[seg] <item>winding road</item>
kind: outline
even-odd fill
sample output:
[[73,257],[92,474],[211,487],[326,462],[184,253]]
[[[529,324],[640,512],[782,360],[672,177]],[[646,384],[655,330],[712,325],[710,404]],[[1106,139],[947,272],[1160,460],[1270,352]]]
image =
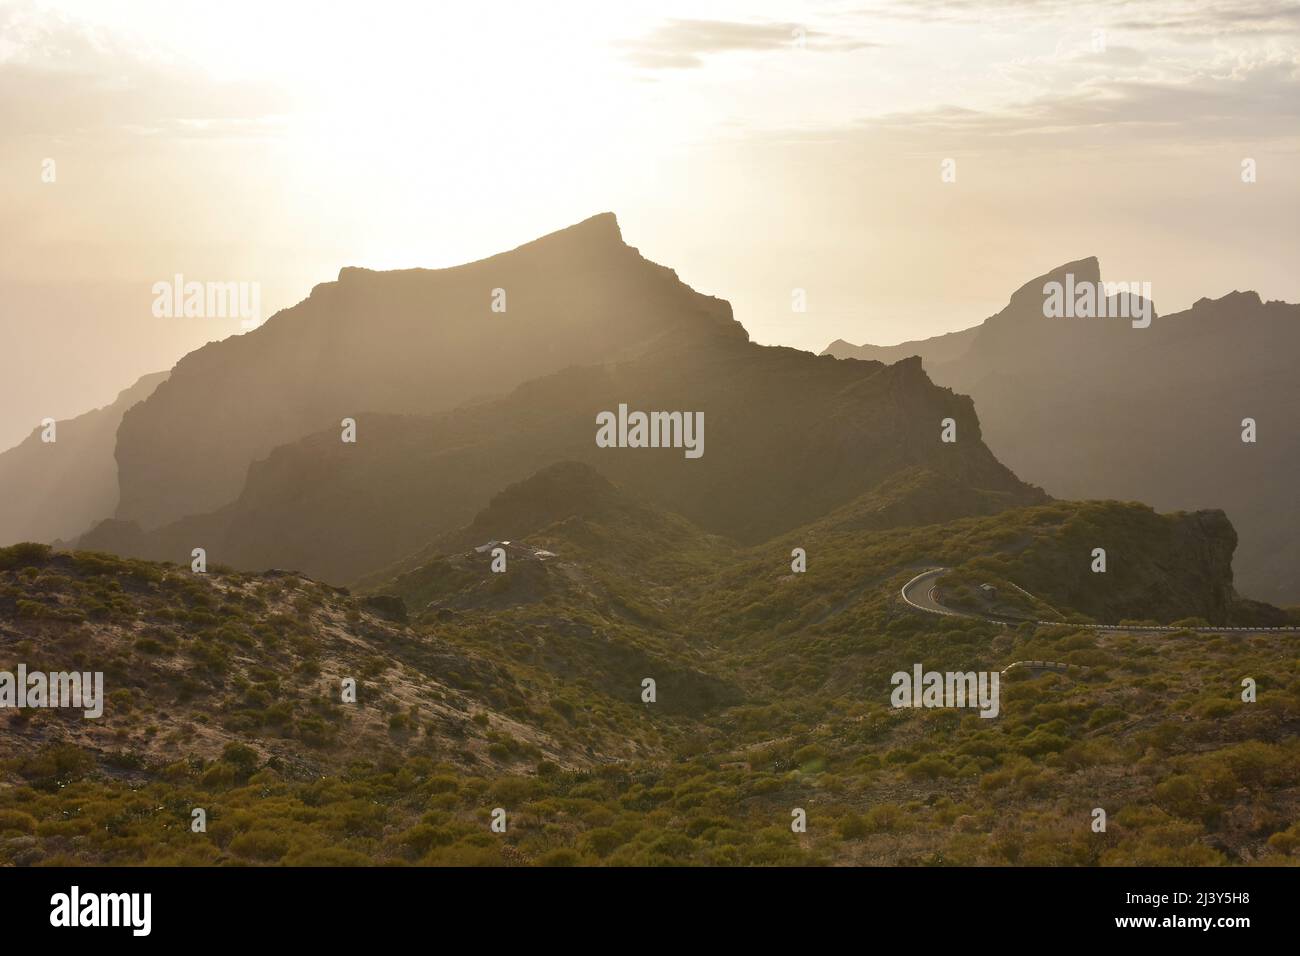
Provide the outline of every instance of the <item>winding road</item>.
[[[904,602],[915,609],[931,614],[987,621],[1007,626],[1015,626],[1021,623],[1033,623],[1037,625],[1060,625],[1067,622],[1057,621],[1009,621],[988,616],[952,610],[939,603],[935,595],[938,578],[952,569],[940,567],[925,570],[915,576],[902,587],[900,594]],[[1100,624],[1070,624],[1067,626],[1104,631],[1147,631],[1170,632],[1187,630],[1202,633],[1218,633],[1300,631],[1299,626],[1257,627],[1223,626],[1126,625]],[[1028,592],[1013,584],[1019,590],[1031,597]]]

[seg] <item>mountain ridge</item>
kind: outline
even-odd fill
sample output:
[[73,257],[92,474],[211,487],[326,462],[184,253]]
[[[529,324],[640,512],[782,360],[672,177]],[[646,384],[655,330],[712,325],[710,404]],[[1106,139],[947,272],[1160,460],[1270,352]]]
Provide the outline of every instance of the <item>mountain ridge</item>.
[[[1002,310],[977,325],[943,336],[890,347],[831,345],[824,353],[843,359],[873,359],[905,351],[919,356],[935,381],[971,395],[979,408],[987,444],[1017,475],[1065,499],[1107,498],[1144,501],[1164,511],[1224,508],[1242,539],[1237,553],[1238,581],[1247,594],[1276,603],[1300,602],[1300,583],[1289,570],[1300,564],[1300,503],[1284,477],[1300,469],[1300,446],[1288,439],[1290,426],[1300,419],[1300,390],[1290,359],[1300,348],[1300,305],[1264,299],[1249,289],[1198,299],[1190,309],[1154,315],[1149,328],[1133,328],[1126,319],[1053,319],[1044,317],[1040,282],[1096,259],[1067,263],[1020,287]],[[1256,443],[1241,442],[1244,419],[1255,419],[1260,430]]]

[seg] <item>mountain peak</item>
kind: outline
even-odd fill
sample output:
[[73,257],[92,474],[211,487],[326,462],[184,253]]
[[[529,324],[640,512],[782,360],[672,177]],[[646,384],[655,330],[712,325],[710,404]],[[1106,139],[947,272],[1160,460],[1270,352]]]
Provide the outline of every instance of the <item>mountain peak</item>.
[[1035,311],[1041,310],[1044,293],[1043,288],[1046,283],[1054,281],[1064,283],[1066,275],[1072,275],[1075,286],[1085,283],[1095,283],[1100,281],[1100,266],[1097,257],[1091,256],[1063,264],[1031,280],[1023,285],[1011,296],[1010,305],[1015,306],[1027,301]]
[[616,248],[627,249],[616,216],[613,212],[603,212],[529,241],[502,255],[508,255],[529,250],[580,248],[586,250]]
[[[570,225],[528,241],[505,252],[496,253],[486,259],[475,262],[486,262],[513,256],[521,252],[555,250],[579,250],[587,252],[600,249],[626,248],[616,216],[613,212],[602,212]],[[339,282],[362,277],[383,275],[385,271],[355,266],[345,266],[340,269],[338,277]],[[441,270],[416,269],[399,271],[416,273]],[[452,269],[476,263],[468,262]]]
[[1235,290],[1216,299],[1205,297],[1198,299],[1192,306],[1193,312],[1210,311],[1225,309],[1254,309],[1261,308],[1263,304],[1261,298],[1258,293],[1252,290],[1242,291]]
[[573,225],[556,231],[548,235],[558,235],[564,233],[579,233],[593,236],[609,238],[622,242],[621,228],[614,212],[606,211],[591,216]]

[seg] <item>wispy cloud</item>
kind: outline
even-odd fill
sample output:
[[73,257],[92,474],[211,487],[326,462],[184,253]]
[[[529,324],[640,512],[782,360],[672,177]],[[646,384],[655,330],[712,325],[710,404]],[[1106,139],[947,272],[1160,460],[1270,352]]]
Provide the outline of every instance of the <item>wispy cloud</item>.
[[1089,18],[1098,27],[1201,37],[1215,35],[1292,35],[1300,33],[1300,3],[1289,0],[1109,0],[1081,5],[1078,0],[899,0],[884,6],[854,10],[856,16],[869,19],[911,20],[927,23],[988,23]]
[[186,65],[83,24],[20,4],[0,11],[0,139],[14,139],[27,135],[74,137],[79,135],[150,134],[165,133],[185,137],[264,135],[276,122],[276,117],[293,109],[288,97],[274,89],[245,82],[219,82]]
[[1243,0],[1245,1],[1209,4],[1195,3],[1156,6],[1147,16],[1118,18],[1113,25],[1117,30],[1152,31],[1203,36],[1215,36],[1227,34],[1286,35],[1300,34],[1300,4],[1275,0]]
[[678,69],[701,67],[709,55],[741,51],[753,52],[795,48],[829,51],[851,51],[878,45],[859,39],[817,31],[796,23],[738,22],[716,20],[675,19],[666,21],[645,36],[624,43],[626,58],[637,66],[649,69]]
[[969,136],[1011,136],[1050,135],[1060,145],[1071,141],[1069,136],[1103,129],[1122,136],[1152,139],[1176,139],[1185,142],[1244,137],[1256,140],[1300,136],[1300,79],[1295,62],[1288,57],[1236,64],[1221,72],[1208,69],[1195,75],[1154,79],[1102,76],[990,112],[945,107],[909,115],[883,118],[879,125]]
[[985,109],[950,103],[865,117],[838,125],[816,125],[748,133],[758,140],[789,143],[862,144],[890,142],[892,149],[908,152],[1016,151],[1102,146],[1125,148],[1146,144],[1203,145],[1208,143],[1288,141],[1300,145],[1300,66],[1289,55],[1209,64],[1194,73],[1141,73],[1097,74],[1083,80],[1070,73],[1069,81],[1044,87],[1040,93]]

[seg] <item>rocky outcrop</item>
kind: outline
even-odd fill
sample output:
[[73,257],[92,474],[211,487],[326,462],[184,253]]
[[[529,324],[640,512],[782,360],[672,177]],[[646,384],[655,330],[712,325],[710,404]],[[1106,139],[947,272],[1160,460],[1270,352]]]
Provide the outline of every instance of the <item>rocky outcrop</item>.
[[[1101,623],[1149,620],[1160,624],[1197,617],[1213,625],[1286,623],[1282,613],[1273,608],[1240,599],[1234,587],[1232,561],[1238,537],[1226,514],[1217,510],[1160,514],[1147,506],[1131,502],[1057,502],[1045,509],[1018,517],[1025,544],[998,558],[1004,576],[1055,607],[1067,607]],[[1094,570],[1096,548],[1105,551],[1105,571]]]

